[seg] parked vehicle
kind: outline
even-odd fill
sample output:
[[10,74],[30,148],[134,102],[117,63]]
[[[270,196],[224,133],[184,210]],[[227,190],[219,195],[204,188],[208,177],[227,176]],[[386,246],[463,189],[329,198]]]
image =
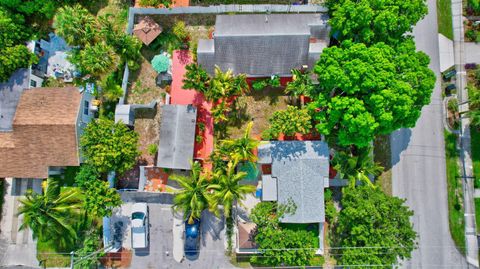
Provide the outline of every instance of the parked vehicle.
[[194,219],[194,222],[190,225],[187,220],[185,223],[184,240],[184,250],[185,256],[194,256],[198,254],[199,253],[200,243],[200,220],[198,219]]
[[445,94],[446,96],[450,96],[452,91],[455,90],[456,90],[456,85],[454,84],[449,84],[449,85],[445,87]]
[[148,205],[145,203],[136,203],[132,206],[131,225],[131,231],[132,249],[139,249],[148,247],[149,239],[149,228]]

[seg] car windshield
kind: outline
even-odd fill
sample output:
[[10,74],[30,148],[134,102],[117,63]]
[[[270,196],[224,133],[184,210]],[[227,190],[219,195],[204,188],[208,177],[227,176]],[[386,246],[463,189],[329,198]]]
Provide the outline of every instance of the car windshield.
[[144,213],[140,212],[135,212],[133,213],[132,214],[132,219],[143,219],[145,215]]

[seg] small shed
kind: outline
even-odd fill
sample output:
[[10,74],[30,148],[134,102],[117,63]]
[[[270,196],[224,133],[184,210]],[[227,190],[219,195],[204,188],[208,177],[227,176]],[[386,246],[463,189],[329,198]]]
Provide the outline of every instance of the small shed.
[[193,105],[162,105],[162,111],[160,131],[160,138],[158,150],[157,166],[163,168],[191,170],[191,161],[193,158],[197,110]]
[[115,123],[120,122],[120,121],[129,126],[133,126],[135,121],[135,118],[134,111],[131,106],[131,105],[118,104],[117,106],[116,104],[115,115]]
[[133,34],[139,38],[144,44],[148,46],[154,40],[162,33],[162,29],[160,25],[155,22],[151,17],[147,16],[142,16],[144,17],[141,17],[138,23],[134,26],[133,30]]

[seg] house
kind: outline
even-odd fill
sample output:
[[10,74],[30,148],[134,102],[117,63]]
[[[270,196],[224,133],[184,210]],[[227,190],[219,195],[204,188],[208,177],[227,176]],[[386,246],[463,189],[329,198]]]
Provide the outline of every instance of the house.
[[191,162],[193,158],[194,151],[195,133],[197,114],[197,108],[192,105],[164,105],[161,107],[162,111],[160,133],[160,139],[158,149],[157,167],[175,169],[187,170],[191,169]]
[[9,118],[11,122],[11,128],[7,130],[0,130],[0,177],[44,179],[51,175],[60,173],[63,167],[70,166],[77,166],[82,162],[79,150],[79,138],[82,133],[83,129],[93,116],[90,110],[91,94],[83,93],[73,86],[65,88],[40,88],[26,89],[22,92],[14,111],[14,116]]
[[197,62],[211,74],[215,71],[213,66],[217,65],[223,70],[231,69],[236,74],[243,73],[250,77],[268,77],[275,75],[282,77],[291,77],[291,69],[298,69],[306,67],[311,68],[318,59],[323,49],[328,46],[330,28],[327,23],[329,17],[325,14],[250,14],[246,15],[217,15],[213,39],[205,40],[199,40],[197,52]]
[[[281,204],[294,203],[296,207],[296,211],[290,214],[285,214],[280,220],[281,223],[290,223],[317,224],[319,231],[319,248],[316,254],[323,254],[324,229],[325,217],[324,194],[324,188],[329,186],[329,149],[327,143],[320,141],[271,141],[265,144],[261,144],[258,149],[258,164],[262,166],[263,173],[261,177],[261,201],[275,201]],[[237,250],[244,253],[248,251],[238,246]],[[267,174],[266,171],[271,171],[271,174]],[[242,238],[247,238],[244,234]]]

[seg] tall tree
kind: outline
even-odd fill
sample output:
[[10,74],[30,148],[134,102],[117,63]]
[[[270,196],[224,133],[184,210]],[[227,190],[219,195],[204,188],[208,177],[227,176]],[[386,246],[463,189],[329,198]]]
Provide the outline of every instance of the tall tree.
[[393,47],[380,43],[368,47],[363,44],[356,44],[349,41],[344,42],[341,47],[333,47],[325,49],[313,70],[317,74],[319,85],[310,94],[315,100],[311,105],[319,132],[331,138],[335,138],[337,143],[342,146],[355,145],[359,147],[368,146],[376,134],[388,134],[397,129],[413,127],[420,115],[422,107],[430,102],[430,96],[435,83],[435,74],[428,68],[429,60],[427,55],[422,52],[415,52],[415,44],[411,39]]
[[28,228],[32,229],[33,237],[43,242],[55,242],[56,246],[64,247],[73,244],[77,238],[77,233],[74,227],[82,215],[83,200],[83,196],[78,188],[66,188],[62,189],[59,184],[58,180],[49,178],[47,181],[47,186],[44,194],[40,194],[30,191],[27,192],[24,198],[20,200],[21,205],[18,214],[23,216],[23,222],[19,229],[22,230]]
[[360,182],[369,186],[374,187],[369,177],[370,176],[377,176],[384,170],[379,164],[374,162],[371,147],[367,147],[365,148],[357,149],[353,154],[350,150],[340,151],[336,151],[333,161],[334,168],[338,171],[341,178],[348,179],[351,187],[355,187],[356,183]]
[[122,203],[121,197],[115,189],[109,187],[109,183],[102,180],[99,174],[93,166],[83,164],[80,168],[80,170],[75,179],[76,184],[81,188],[85,196],[84,207],[87,212],[95,217],[100,217],[111,216],[113,208],[119,207]]
[[14,72],[20,68],[28,68],[32,64],[38,62],[38,58],[33,54],[29,50],[25,45],[17,45],[12,47],[7,47],[3,49],[0,49],[0,82],[7,81]]
[[209,87],[210,81],[210,77],[206,71],[199,65],[195,63],[193,63],[186,66],[186,71],[185,76],[183,80],[183,89],[191,90],[195,90],[204,94],[206,93]]
[[413,216],[413,211],[409,210],[404,204],[405,200],[387,195],[377,188],[371,188],[367,186],[358,186],[360,187],[344,190],[342,201],[342,209],[339,215],[335,233],[338,238],[338,246],[341,246],[339,257],[340,259],[340,264],[354,265],[383,265],[389,268],[400,260],[411,258],[411,253],[416,247],[416,234],[409,218]]
[[300,70],[296,69],[292,69],[291,71],[292,75],[292,81],[290,81],[287,85],[285,89],[285,92],[294,96],[294,97],[298,97],[301,95],[306,95],[310,93],[313,89],[313,82],[311,78],[311,73],[309,72],[304,72]]
[[310,265],[311,260],[315,254],[315,240],[319,240],[311,231],[301,230],[294,230],[282,227],[278,220],[286,213],[290,214],[295,212],[295,204],[289,203],[284,205],[273,202],[261,202],[254,207],[250,215],[251,219],[257,226],[257,228],[254,240],[260,253],[251,257],[250,261],[255,264],[266,266],[303,266]]
[[89,74],[97,78],[102,78],[108,74],[114,71],[118,68],[119,62],[120,59],[113,49],[113,48],[103,42],[92,45],[87,44],[84,49],[80,50],[72,50],[69,59],[81,72],[83,74]]
[[182,189],[175,194],[173,209],[176,210],[181,210],[184,214],[184,218],[188,218],[189,223],[193,223],[194,219],[200,219],[202,213],[206,208],[215,211],[211,205],[211,199],[209,191],[209,183],[206,177],[202,172],[202,168],[199,162],[193,162],[190,177],[186,177],[178,175],[174,175],[170,176],[170,179],[178,182]]
[[333,35],[341,41],[350,39],[354,41],[369,44],[373,44],[376,42],[383,42],[391,44],[396,43],[403,38],[404,34],[411,31],[413,26],[429,12],[425,0],[383,0],[379,1],[373,0],[362,0],[358,1],[350,0],[327,0],[326,2],[331,16],[329,23],[331,26]]
[[222,140],[221,142],[220,149],[225,155],[229,155],[233,160],[238,161],[243,161],[254,162],[257,160],[257,156],[254,153],[254,151],[258,146],[261,141],[251,138],[251,130],[253,126],[253,122],[249,122],[246,127],[244,134],[241,138],[235,139]]
[[132,168],[136,164],[136,159],[140,153],[138,149],[138,134],[134,131],[130,130],[124,123],[114,123],[112,120],[101,118],[90,122],[84,130],[84,132],[80,139],[80,145],[87,164],[92,165],[98,172],[103,173],[114,171],[122,173]]
[[98,26],[94,16],[87,10],[77,3],[75,6],[66,6],[59,8],[55,16],[53,25],[57,34],[65,39],[68,44],[75,46],[84,46],[88,44],[93,44],[97,40]]
[[230,218],[232,208],[235,202],[239,202],[241,205],[241,200],[244,199],[246,194],[253,193],[256,189],[256,187],[252,185],[243,185],[239,184],[242,179],[248,174],[244,172],[240,172],[236,173],[235,170],[237,163],[235,162],[229,162],[227,166],[226,170],[221,169],[216,171],[213,176],[213,183],[209,185],[209,189],[214,190],[212,198],[212,207],[216,207],[219,205],[224,205],[224,213],[226,218]]

